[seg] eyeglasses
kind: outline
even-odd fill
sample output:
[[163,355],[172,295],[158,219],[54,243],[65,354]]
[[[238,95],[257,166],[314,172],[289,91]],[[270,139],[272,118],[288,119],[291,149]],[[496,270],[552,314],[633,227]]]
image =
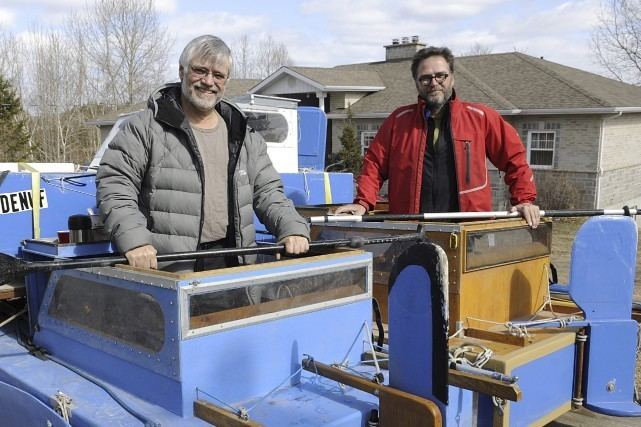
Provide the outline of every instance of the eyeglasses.
[[216,71],[211,70],[205,67],[194,66],[190,66],[191,73],[194,77],[198,79],[202,79],[206,77],[211,74],[214,80],[218,82],[225,82],[227,78],[226,75]]
[[448,78],[449,74],[449,73],[442,72],[438,72],[433,74],[428,74],[420,76],[417,80],[423,85],[429,85],[433,78],[437,83],[441,84]]

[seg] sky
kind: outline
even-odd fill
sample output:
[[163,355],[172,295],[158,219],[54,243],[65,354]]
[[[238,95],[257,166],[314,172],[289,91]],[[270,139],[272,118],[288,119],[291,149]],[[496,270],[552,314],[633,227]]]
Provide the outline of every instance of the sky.
[[[601,0],[438,0],[285,0],[265,1],[232,0],[225,2],[186,0],[156,0],[155,5],[162,23],[176,40],[170,51],[174,66],[184,45],[192,38],[205,33],[221,36],[231,47],[244,34],[256,40],[267,35],[284,44],[294,65],[328,67],[336,65],[384,60],[384,45],[391,44],[393,38],[419,36],[420,41],[429,45],[448,46],[457,54],[466,53],[477,43],[490,49],[494,53],[518,51],[555,62],[593,72],[603,73],[590,52],[590,33],[597,23]],[[0,28],[27,40],[29,30],[37,27],[56,28],[69,12],[96,0],[0,0]]]

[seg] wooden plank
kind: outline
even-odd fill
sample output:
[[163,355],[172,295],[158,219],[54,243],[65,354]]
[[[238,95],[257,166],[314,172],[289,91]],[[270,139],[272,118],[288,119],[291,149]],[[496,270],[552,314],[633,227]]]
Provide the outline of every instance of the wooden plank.
[[[495,396],[512,401],[517,401],[521,399],[522,395],[521,389],[515,384],[508,384],[488,377],[476,375],[459,371],[453,369],[449,369],[448,380],[448,384],[454,386],[486,394],[486,395]],[[376,352],[379,366],[383,369],[388,369],[387,353]],[[372,356],[371,352],[366,352],[361,355],[361,361],[372,361]]]
[[314,373],[379,397],[379,408],[380,422],[382,426],[442,427],[441,413],[436,403],[430,400],[387,386],[382,385],[362,377],[354,375],[334,367],[307,358],[303,363],[303,369]]
[[436,403],[427,399],[389,387],[385,387],[380,390],[379,397],[379,414],[381,426],[401,426],[424,427],[437,427],[443,425],[441,413]]
[[241,419],[237,414],[222,408],[209,402],[198,400],[194,402],[194,415],[199,418],[217,427],[262,427],[263,424],[254,421]]
[[12,284],[6,284],[0,285],[0,300],[6,300],[25,296],[25,288],[24,284],[16,283],[17,284],[10,283]]
[[573,410],[564,414],[546,426],[547,427],[601,427],[605,426],[610,427],[639,427],[640,423],[639,418],[633,418],[609,416],[595,413],[583,407]]
[[522,397],[521,389],[515,384],[509,384],[487,377],[475,375],[468,373],[450,369],[448,376],[448,384],[454,386],[482,393],[490,396],[494,396],[511,401],[519,401]]

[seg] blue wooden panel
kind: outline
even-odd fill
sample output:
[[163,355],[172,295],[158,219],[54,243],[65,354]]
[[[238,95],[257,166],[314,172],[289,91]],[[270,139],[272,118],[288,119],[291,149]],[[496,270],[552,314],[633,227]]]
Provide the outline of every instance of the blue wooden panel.
[[330,204],[338,204],[351,203],[353,200],[353,189],[354,191],[353,176],[351,173],[328,173],[329,183],[331,194],[326,194],[326,174],[322,172],[312,171],[311,172],[289,173],[282,173],[281,177],[286,195],[298,206],[304,206]]
[[584,312],[587,320],[612,319],[630,319],[631,308],[636,266],[637,240],[638,229],[633,219],[629,217],[620,217],[602,216],[590,218],[578,231],[573,245],[570,269],[569,292],[571,297]]
[[282,382],[299,368],[304,355],[308,354],[323,363],[341,363],[354,339],[359,338],[349,357],[350,364],[356,364],[360,359],[364,335],[359,333],[364,321],[371,319],[371,300],[364,300],[359,302],[224,331],[183,342],[181,354],[183,391],[186,397],[184,411],[190,410],[187,403],[195,398],[197,387],[223,401],[233,403],[264,395]]
[[[518,377],[518,386],[522,389],[523,399],[518,402],[510,402],[509,426],[523,426],[530,425],[558,408],[562,405],[571,401],[573,388],[575,349],[574,345],[569,345],[532,361],[514,369],[510,374]],[[546,378],[554,379],[553,387],[548,381],[542,381],[542,372]]]
[[585,390],[585,405],[593,411],[609,415],[641,417],[641,406],[634,402],[636,351],[638,337],[639,325],[634,319],[625,321],[613,321],[593,322],[589,330],[589,337],[587,343],[587,351]]
[[65,427],[70,425],[64,420],[57,413],[33,396],[15,387],[0,381],[0,409],[1,419],[0,423],[5,426],[18,427],[48,426],[53,427]]

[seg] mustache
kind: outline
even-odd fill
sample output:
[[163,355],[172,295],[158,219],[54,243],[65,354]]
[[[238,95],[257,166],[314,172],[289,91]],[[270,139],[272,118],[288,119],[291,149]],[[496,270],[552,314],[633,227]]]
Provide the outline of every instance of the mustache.
[[218,91],[218,90],[215,85],[210,85],[204,84],[201,82],[197,83],[196,83],[192,86],[196,89],[203,89],[210,90],[217,93]]

